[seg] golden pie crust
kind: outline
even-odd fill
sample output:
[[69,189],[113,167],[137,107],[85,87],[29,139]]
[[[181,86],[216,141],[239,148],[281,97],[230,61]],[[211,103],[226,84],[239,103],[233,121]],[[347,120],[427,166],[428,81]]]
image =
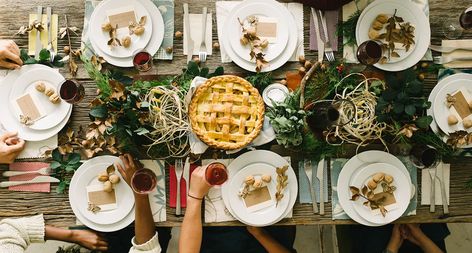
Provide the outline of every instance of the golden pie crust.
[[257,89],[252,86],[249,82],[242,78],[230,75],[225,75],[208,79],[205,83],[198,87],[192,98],[189,108],[189,115],[193,132],[204,142],[208,145],[214,148],[229,150],[241,148],[249,144],[252,140],[258,136],[263,125],[265,108],[263,100]]

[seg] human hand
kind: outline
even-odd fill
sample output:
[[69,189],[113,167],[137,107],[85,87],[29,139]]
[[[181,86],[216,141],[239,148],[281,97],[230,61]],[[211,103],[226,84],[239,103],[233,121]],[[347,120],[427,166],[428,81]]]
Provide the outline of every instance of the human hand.
[[426,236],[420,228],[419,226],[421,226],[418,224],[403,224],[401,228],[402,237],[405,239],[409,240],[409,241],[418,246],[421,246],[421,239],[425,237]]
[[21,59],[20,58],[20,50],[19,48],[14,41],[10,40],[0,40],[0,67],[11,69],[19,68],[23,63]]
[[404,240],[401,233],[401,225],[397,224],[394,224],[394,228],[393,226],[391,237],[389,242],[387,246],[387,249],[393,253],[397,253],[400,248],[401,247]]
[[24,148],[25,144],[25,141],[21,139],[17,138],[17,133],[15,132],[7,132],[0,136],[0,164],[9,164],[13,163],[15,159],[18,155]]
[[132,177],[137,170],[139,169],[138,164],[136,164],[134,158],[129,154],[125,154],[120,156],[120,158],[123,164],[124,164],[124,169],[120,163],[116,163],[115,165],[120,173],[127,184],[131,186],[131,181]]
[[78,244],[90,250],[107,251],[108,249],[108,243],[105,238],[101,236],[101,235],[94,231],[88,230],[72,230],[71,242]]
[[193,172],[191,176],[189,192],[188,194],[194,197],[203,199],[203,197],[207,194],[209,190],[212,186],[206,181],[205,176],[206,166],[201,166],[196,168]]

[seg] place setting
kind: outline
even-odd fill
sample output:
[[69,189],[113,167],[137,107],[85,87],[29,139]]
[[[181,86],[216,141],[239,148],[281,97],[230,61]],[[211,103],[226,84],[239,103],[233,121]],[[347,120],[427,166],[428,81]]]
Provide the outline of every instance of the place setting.
[[[88,27],[87,35],[83,34],[89,41],[95,53],[101,56],[110,64],[120,67],[130,67],[143,65],[145,61],[150,61],[160,48],[167,28],[164,22],[163,16],[156,5],[151,0],[139,0],[127,1],[107,0],[99,3],[94,9],[87,21]],[[150,68],[141,68],[140,71],[146,71]],[[147,60],[143,58],[145,53]]]
[[[257,1],[244,1],[234,6],[228,7],[225,3],[221,3],[217,11],[219,38],[220,44],[225,55],[227,54],[230,60],[245,70],[255,72],[266,72],[274,70],[280,67],[292,59],[294,54],[298,55],[303,43],[303,38],[300,40],[298,25],[299,19],[295,20],[293,12],[297,12],[296,7],[292,5],[290,10],[282,4],[271,0],[259,0]],[[231,12],[225,13],[230,8]]]

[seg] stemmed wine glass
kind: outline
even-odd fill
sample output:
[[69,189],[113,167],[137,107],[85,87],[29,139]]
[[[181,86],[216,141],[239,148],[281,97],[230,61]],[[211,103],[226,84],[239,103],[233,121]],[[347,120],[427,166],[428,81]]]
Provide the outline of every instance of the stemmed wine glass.
[[384,52],[383,47],[381,42],[376,40],[369,40],[360,44],[357,50],[357,58],[361,64],[368,65],[373,65],[377,63],[381,60],[382,57]]
[[455,19],[447,19],[442,22],[443,23],[442,27],[444,36],[449,39],[458,39],[462,34],[464,29],[471,29],[472,27],[472,6],[462,12],[459,18],[459,20]]
[[440,163],[441,159],[439,152],[433,147],[428,145],[422,144],[417,144],[412,147],[412,148],[410,152],[410,159],[415,166],[416,167],[422,169],[434,168]]
[[337,100],[324,100],[318,101],[309,106],[308,107],[311,112],[306,119],[307,123],[310,128],[314,133],[321,132],[335,126],[342,126],[347,124],[353,120],[356,110],[355,106],[350,100],[344,99],[339,99]]

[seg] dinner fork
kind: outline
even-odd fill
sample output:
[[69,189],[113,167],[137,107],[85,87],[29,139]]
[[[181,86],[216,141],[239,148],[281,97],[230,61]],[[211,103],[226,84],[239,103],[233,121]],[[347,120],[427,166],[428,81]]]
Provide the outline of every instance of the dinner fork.
[[462,57],[444,56],[437,56],[433,57],[433,62],[436,64],[443,64],[455,61],[472,61],[472,57]]
[[436,51],[444,53],[449,53],[458,50],[463,50],[472,51],[472,47],[448,47],[435,45],[431,45],[428,47],[434,51]]
[[181,198],[180,184],[182,176],[183,170],[183,163],[182,159],[177,159],[175,160],[174,169],[176,177],[177,190],[176,191],[176,216],[180,216],[181,214]]
[[4,177],[18,176],[19,175],[32,174],[49,175],[50,169],[49,167],[45,167],[34,171],[5,171],[3,174]]
[[321,10],[318,10],[322,25],[325,39],[324,43],[325,45],[325,56],[327,57],[328,61],[332,62],[335,61],[334,53],[330,43],[327,29],[326,18],[324,14],[323,14]]
[[48,40],[48,44],[47,49],[49,50],[50,54],[50,61],[51,63],[54,62],[54,57],[55,59],[56,54],[55,50],[53,46],[52,35],[52,8],[48,6],[46,11],[47,13],[47,22]]
[[207,7],[203,7],[202,20],[202,35],[199,54],[199,59],[202,63],[206,62],[207,55],[206,36],[207,15]]
[[315,191],[313,186],[312,179],[313,168],[311,160],[310,161],[309,159],[304,161],[304,169],[305,173],[308,178],[309,184],[310,193],[312,200],[313,211],[314,213],[318,213],[319,212],[316,199]]

